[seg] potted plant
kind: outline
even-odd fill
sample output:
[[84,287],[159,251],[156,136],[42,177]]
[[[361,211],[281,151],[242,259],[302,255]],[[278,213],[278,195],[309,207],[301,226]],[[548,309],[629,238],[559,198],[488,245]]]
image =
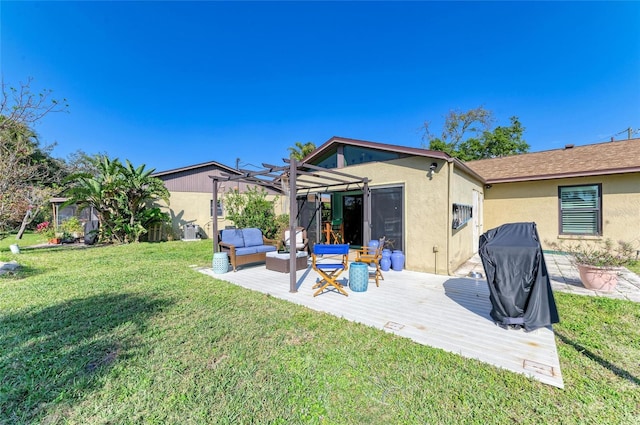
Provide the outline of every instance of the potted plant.
[[83,225],[77,217],[74,216],[69,218],[62,222],[61,227],[63,233],[67,233],[70,238],[79,239],[82,235],[83,229]]
[[635,252],[631,243],[620,241],[616,245],[609,239],[602,240],[587,241],[583,240],[571,243],[550,244],[553,246],[558,247],[570,255],[572,264],[576,266],[580,275],[581,282],[588,289],[610,292],[617,286],[619,269],[633,260],[633,253]]
[[53,225],[48,221],[44,221],[46,222],[39,223],[36,228],[36,232],[46,239],[49,243],[54,244],[60,244],[60,239],[56,235],[56,231]]

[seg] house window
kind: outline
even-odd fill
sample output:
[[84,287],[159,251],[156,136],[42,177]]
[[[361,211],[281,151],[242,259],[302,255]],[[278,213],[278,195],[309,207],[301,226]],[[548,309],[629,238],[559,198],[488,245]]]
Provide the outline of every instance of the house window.
[[595,184],[593,185],[567,186],[559,187],[560,234],[573,235],[601,235],[602,212],[601,205],[601,193],[602,189],[601,184]]
[[460,228],[468,222],[472,217],[472,205],[467,205],[454,203],[452,207],[452,227],[454,230]]
[[[223,215],[223,207],[222,200],[218,200],[217,203],[217,215],[218,217],[222,217]],[[211,200],[210,203],[210,216],[213,217],[214,215],[213,204],[213,200]]]

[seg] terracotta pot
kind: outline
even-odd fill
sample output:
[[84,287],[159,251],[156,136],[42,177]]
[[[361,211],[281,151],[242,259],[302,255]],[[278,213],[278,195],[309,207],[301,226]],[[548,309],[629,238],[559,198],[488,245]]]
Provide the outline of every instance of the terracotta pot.
[[53,238],[49,239],[49,243],[52,244],[59,244],[61,243],[61,239],[56,237],[57,238]]
[[611,291],[616,287],[618,280],[618,275],[616,269],[598,267],[594,266],[578,264],[577,266],[583,286],[588,289],[607,292]]

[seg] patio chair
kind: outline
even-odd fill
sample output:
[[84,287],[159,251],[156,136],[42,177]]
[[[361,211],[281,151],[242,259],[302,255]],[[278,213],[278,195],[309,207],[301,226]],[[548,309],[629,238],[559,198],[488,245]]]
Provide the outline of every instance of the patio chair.
[[379,287],[379,280],[384,280],[380,267],[380,261],[382,257],[382,251],[384,244],[382,239],[380,245],[376,247],[364,246],[356,251],[356,262],[366,263],[370,267],[375,267],[374,271],[369,271],[369,277],[374,279],[377,287]]
[[344,239],[344,227],[342,219],[335,219],[330,222],[325,222],[323,232],[325,240],[327,244],[339,244],[343,243]]
[[[295,247],[296,251],[303,251],[308,252],[308,240],[306,230],[304,227],[296,227],[295,232]],[[279,249],[283,248],[289,252],[291,246],[290,229],[286,228],[283,232]]]
[[[348,264],[349,244],[315,244],[313,249],[312,258],[312,267],[321,277],[313,287],[313,289],[319,288],[313,293],[314,298],[328,288],[333,287],[341,294],[348,296],[347,292],[343,289],[341,284],[336,280],[343,271],[348,270]],[[335,256],[325,262],[318,260],[325,255]]]

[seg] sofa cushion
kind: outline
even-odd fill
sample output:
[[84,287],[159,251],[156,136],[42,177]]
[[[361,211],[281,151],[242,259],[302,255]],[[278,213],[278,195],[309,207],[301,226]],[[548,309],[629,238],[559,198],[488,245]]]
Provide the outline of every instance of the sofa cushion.
[[[295,236],[295,241],[296,247],[297,249],[301,249],[304,247],[303,230],[299,229],[296,229]],[[285,230],[284,235],[284,239],[286,247],[289,248],[291,244],[290,237],[290,230]]]
[[240,229],[226,229],[221,231],[221,241],[228,244],[233,245],[237,248],[241,248],[245,246],[242,230]]
[[263,252],[267,252],[276,251],[276,247],[272,245],[261,245],[255,247],[259,253]]
[[253,246],[255,247],[248,247],[236,248],[236,256],[241,256],[246,255],[255,254],[258,252],[257,247]]
[[255,246],[259,246],[264,244],[261,230],[256,228],[246,228],[242,230],[244,241],[244,246],[247,247]]

